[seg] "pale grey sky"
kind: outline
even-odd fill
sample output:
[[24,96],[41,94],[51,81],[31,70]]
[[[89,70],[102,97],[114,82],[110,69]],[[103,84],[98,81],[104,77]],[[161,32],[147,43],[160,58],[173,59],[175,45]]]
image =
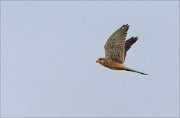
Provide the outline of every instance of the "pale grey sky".
[[[179,1],[160,1],[156,2],[140,1],[85,1],[29,1],[25,2],[21,1],[1,1],[1,112],[3,117],[8,117],[13,116],[20,117],[39,117],[63,117],[67,116],[106,117],[164,117],[179,117]],[[97,58],[104,56],[104,45],[109,36],[123,24],[129,24],[130,26],[127,37],[138,36],[139,38],[138,42],[134,44],[128,53],[125,64],[128,66],[149,74],[148,76],[122,71],[114,71],[103,67],[95,62]]]

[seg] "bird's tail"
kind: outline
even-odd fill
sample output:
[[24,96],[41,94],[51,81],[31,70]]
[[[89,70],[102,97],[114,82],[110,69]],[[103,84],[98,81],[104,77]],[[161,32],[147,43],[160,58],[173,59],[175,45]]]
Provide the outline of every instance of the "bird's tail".
[[149,75],[148,74],[141,72],[131,68],[127,67],[125,67],[125,70],[128,71],[134,72],[145,75]]

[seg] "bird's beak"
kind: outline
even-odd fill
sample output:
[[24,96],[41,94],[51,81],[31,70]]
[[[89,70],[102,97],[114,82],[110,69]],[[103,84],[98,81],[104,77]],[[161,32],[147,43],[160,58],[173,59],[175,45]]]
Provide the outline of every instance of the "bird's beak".
[[98,63],[98,60],[96,60],[96,63]]

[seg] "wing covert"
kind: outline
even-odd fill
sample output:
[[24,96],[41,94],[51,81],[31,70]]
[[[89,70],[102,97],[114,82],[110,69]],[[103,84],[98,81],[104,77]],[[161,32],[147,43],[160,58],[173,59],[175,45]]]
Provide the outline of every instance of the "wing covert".
[[117,62],[122,63],[124,62],[125,50],[125,40],[127,33],[127,32],[129,28],[128,24],[127,24],[125,25],[124,25],[114,32],[109,38],[106,43],[104,47],[105,49],[105,54],[106,58],[110,58],[115,61],[119,61]]

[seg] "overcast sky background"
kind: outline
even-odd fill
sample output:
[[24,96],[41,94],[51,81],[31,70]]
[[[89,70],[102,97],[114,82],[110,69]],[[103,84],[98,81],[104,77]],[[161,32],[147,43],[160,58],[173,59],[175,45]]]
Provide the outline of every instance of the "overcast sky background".
[[[32,117],[39,116],[44,117],[87,116],[91,117],[95,116],[118,117],[175,117],[179,116],[179,1],[161,1],[157,2],[139,1],[130,1],[126,2],[120,1],[89,1],[85,2],[81,1],[29,1],[25,2],[21,1],[1,1],[1,110],[2,116]],[[125,64],[130,67],[149,74],[148,76],[130,72],[122,71],[114,71],[103,67],[95,62],[98,57],[104,57],[104,45],[109,36],[123,24],[129,24],[130,28],[126,37],[137,36],[140,38],[128,52]]]

